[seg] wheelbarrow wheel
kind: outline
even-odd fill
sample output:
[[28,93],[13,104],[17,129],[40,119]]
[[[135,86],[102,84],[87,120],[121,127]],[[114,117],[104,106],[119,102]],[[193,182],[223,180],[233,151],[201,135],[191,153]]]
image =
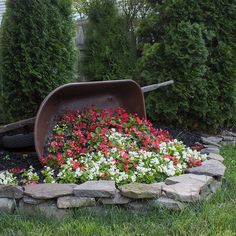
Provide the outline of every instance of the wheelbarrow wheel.
[[26,148],[33,147],[34,145],[34,133],[31,133],[27,134],[20,134],[9,136],[3,136],[2,140],[1,141],[1,146],[4,148],[14,149],[19,148]]

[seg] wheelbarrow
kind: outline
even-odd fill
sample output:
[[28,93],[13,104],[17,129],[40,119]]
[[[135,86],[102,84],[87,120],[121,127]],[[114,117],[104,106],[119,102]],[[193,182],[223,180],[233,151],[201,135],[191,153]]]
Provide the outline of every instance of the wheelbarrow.
[[39,157],[44,154],[45,145],[51,132],[57,121],[58,116],[68,110],[75,111],[90,106],[94,106],[102,109],[122,107],[129,113],[136,114],[140,117],[146,118],[146,114],[144,98],[144,93],[155,90],[161,87],[175,83],[172,80],[157,84],[150,85],[142,88],[135,82],[132,80],[116,80],[114,81],[86,82],[80,83],[72,83],[61,86],[56,89],[49,94],[42,103],[38,111],[36,118],[34,130],[34,138],[36,151]]
[[[0,148],[13,149],[26,149],[35,146],[38,156],[42,156],[44,152],[44,147],[52,129],[55,125],[57,121],[58,115],[68,110],[76,110],[93,105],[99,108],[111,108],[122,107],[129,113],[135,113],[142,117],[146,117],[144,98],[143,93],[155,90],[161,87],[173,84],[173,81],[167,81],[162,83],[150,85],[142,88],[135,82],[131,80],[120,80],[116,81],[96,82],[74,83],[64,85],[56,89],[49,94],[42,103],[37,114],[36,119],[32,118],[20,121],[0,127]],[[22,129],[25,127],[29,128],[34,125],[34,133],[10,135],[4,135],[4,133],[13,132],[18,129]]]

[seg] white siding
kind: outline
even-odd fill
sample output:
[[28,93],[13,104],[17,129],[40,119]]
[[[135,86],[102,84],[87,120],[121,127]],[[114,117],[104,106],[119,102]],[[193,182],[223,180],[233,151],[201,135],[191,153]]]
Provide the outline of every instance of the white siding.
[[5,9],[5,1],[7,0],[0,0],[0,24],[1,24],[3,13],[4,15]]

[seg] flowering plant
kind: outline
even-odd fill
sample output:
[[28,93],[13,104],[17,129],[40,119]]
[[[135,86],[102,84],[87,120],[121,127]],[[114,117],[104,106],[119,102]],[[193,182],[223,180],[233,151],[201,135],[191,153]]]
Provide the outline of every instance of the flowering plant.
[[178,175],[184,172],[188,167],[199,166],[207,157],[194,150],[186,147],[182,142],[171,139],[169,133],[166,131],[155,129],[151,123],[144,118],[140,118],[136,115],[128,114],[123,108],[111,109],[97,109],[92,106],[81,111],[74,112],[69,111],[62,115],[54,129],[46,147],[46,152],[44,156],[40,158],[41,162],[45,167],[44,172],[48,179],[48,181],[65,183],[82,182],[89,180],[107,179],[116,181],[117,185],[132,182],[143,182],[150,183],[162,180],[168,176]]
[[7,170],[5,171],[1,171],[0,174],[0,185],[6,185],[10,184],[13,185],[17,184],[17,179],[14,175],[14,174]]

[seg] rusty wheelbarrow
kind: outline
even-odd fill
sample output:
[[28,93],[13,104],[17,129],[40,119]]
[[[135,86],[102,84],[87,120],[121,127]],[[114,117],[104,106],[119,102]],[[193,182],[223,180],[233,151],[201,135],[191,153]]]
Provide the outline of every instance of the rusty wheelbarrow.
[[169,81],[144,87],[141,88],[137,83],[131,80],[117,80],[115,81],[89,82],[77,83],[72,83],[61,86],[56,89],[49,94],[42,103],[38,111],[36,118],[34,130],[34,134],[35,146],[38,156],[42,156],[44,153],[44,148],[51,130],[55,126],[58,116],[68,110],[76,110],[85,108],[85,107],[93,105],[99,108],[112,108],[123,107],[128,113],[137,114],[141,117],[146,117],[145,103],[143,93],[155,90],[158,88],[172,84],[175,81]]
[[[121,81],[93,82],[85,83],[75,83],[64,85],[51,92],[43,102],[39,110],[36,118],[32,118],[5,125],[0,127],[0,148],[13,149],[33,148],[35,146],[39,156],[43,155],[43,147],[46,142],[52,128],[55,125],[57,116],[65,110],[70,110],[82,108],[90,105],[94,105],[101,108],[108,108],[112,107],[115,108],[119,106],[125,108],[130,113],[136,113],[141,117],[146,117],[143,93],[155,90],[161,87],[173,84],[173,81],[169,81],[140,88],[134,81],[128,80],[123,80]],[[10,135],[7,133],[24,128],[31,129],[35,122],[37,120],[34,133]]]

